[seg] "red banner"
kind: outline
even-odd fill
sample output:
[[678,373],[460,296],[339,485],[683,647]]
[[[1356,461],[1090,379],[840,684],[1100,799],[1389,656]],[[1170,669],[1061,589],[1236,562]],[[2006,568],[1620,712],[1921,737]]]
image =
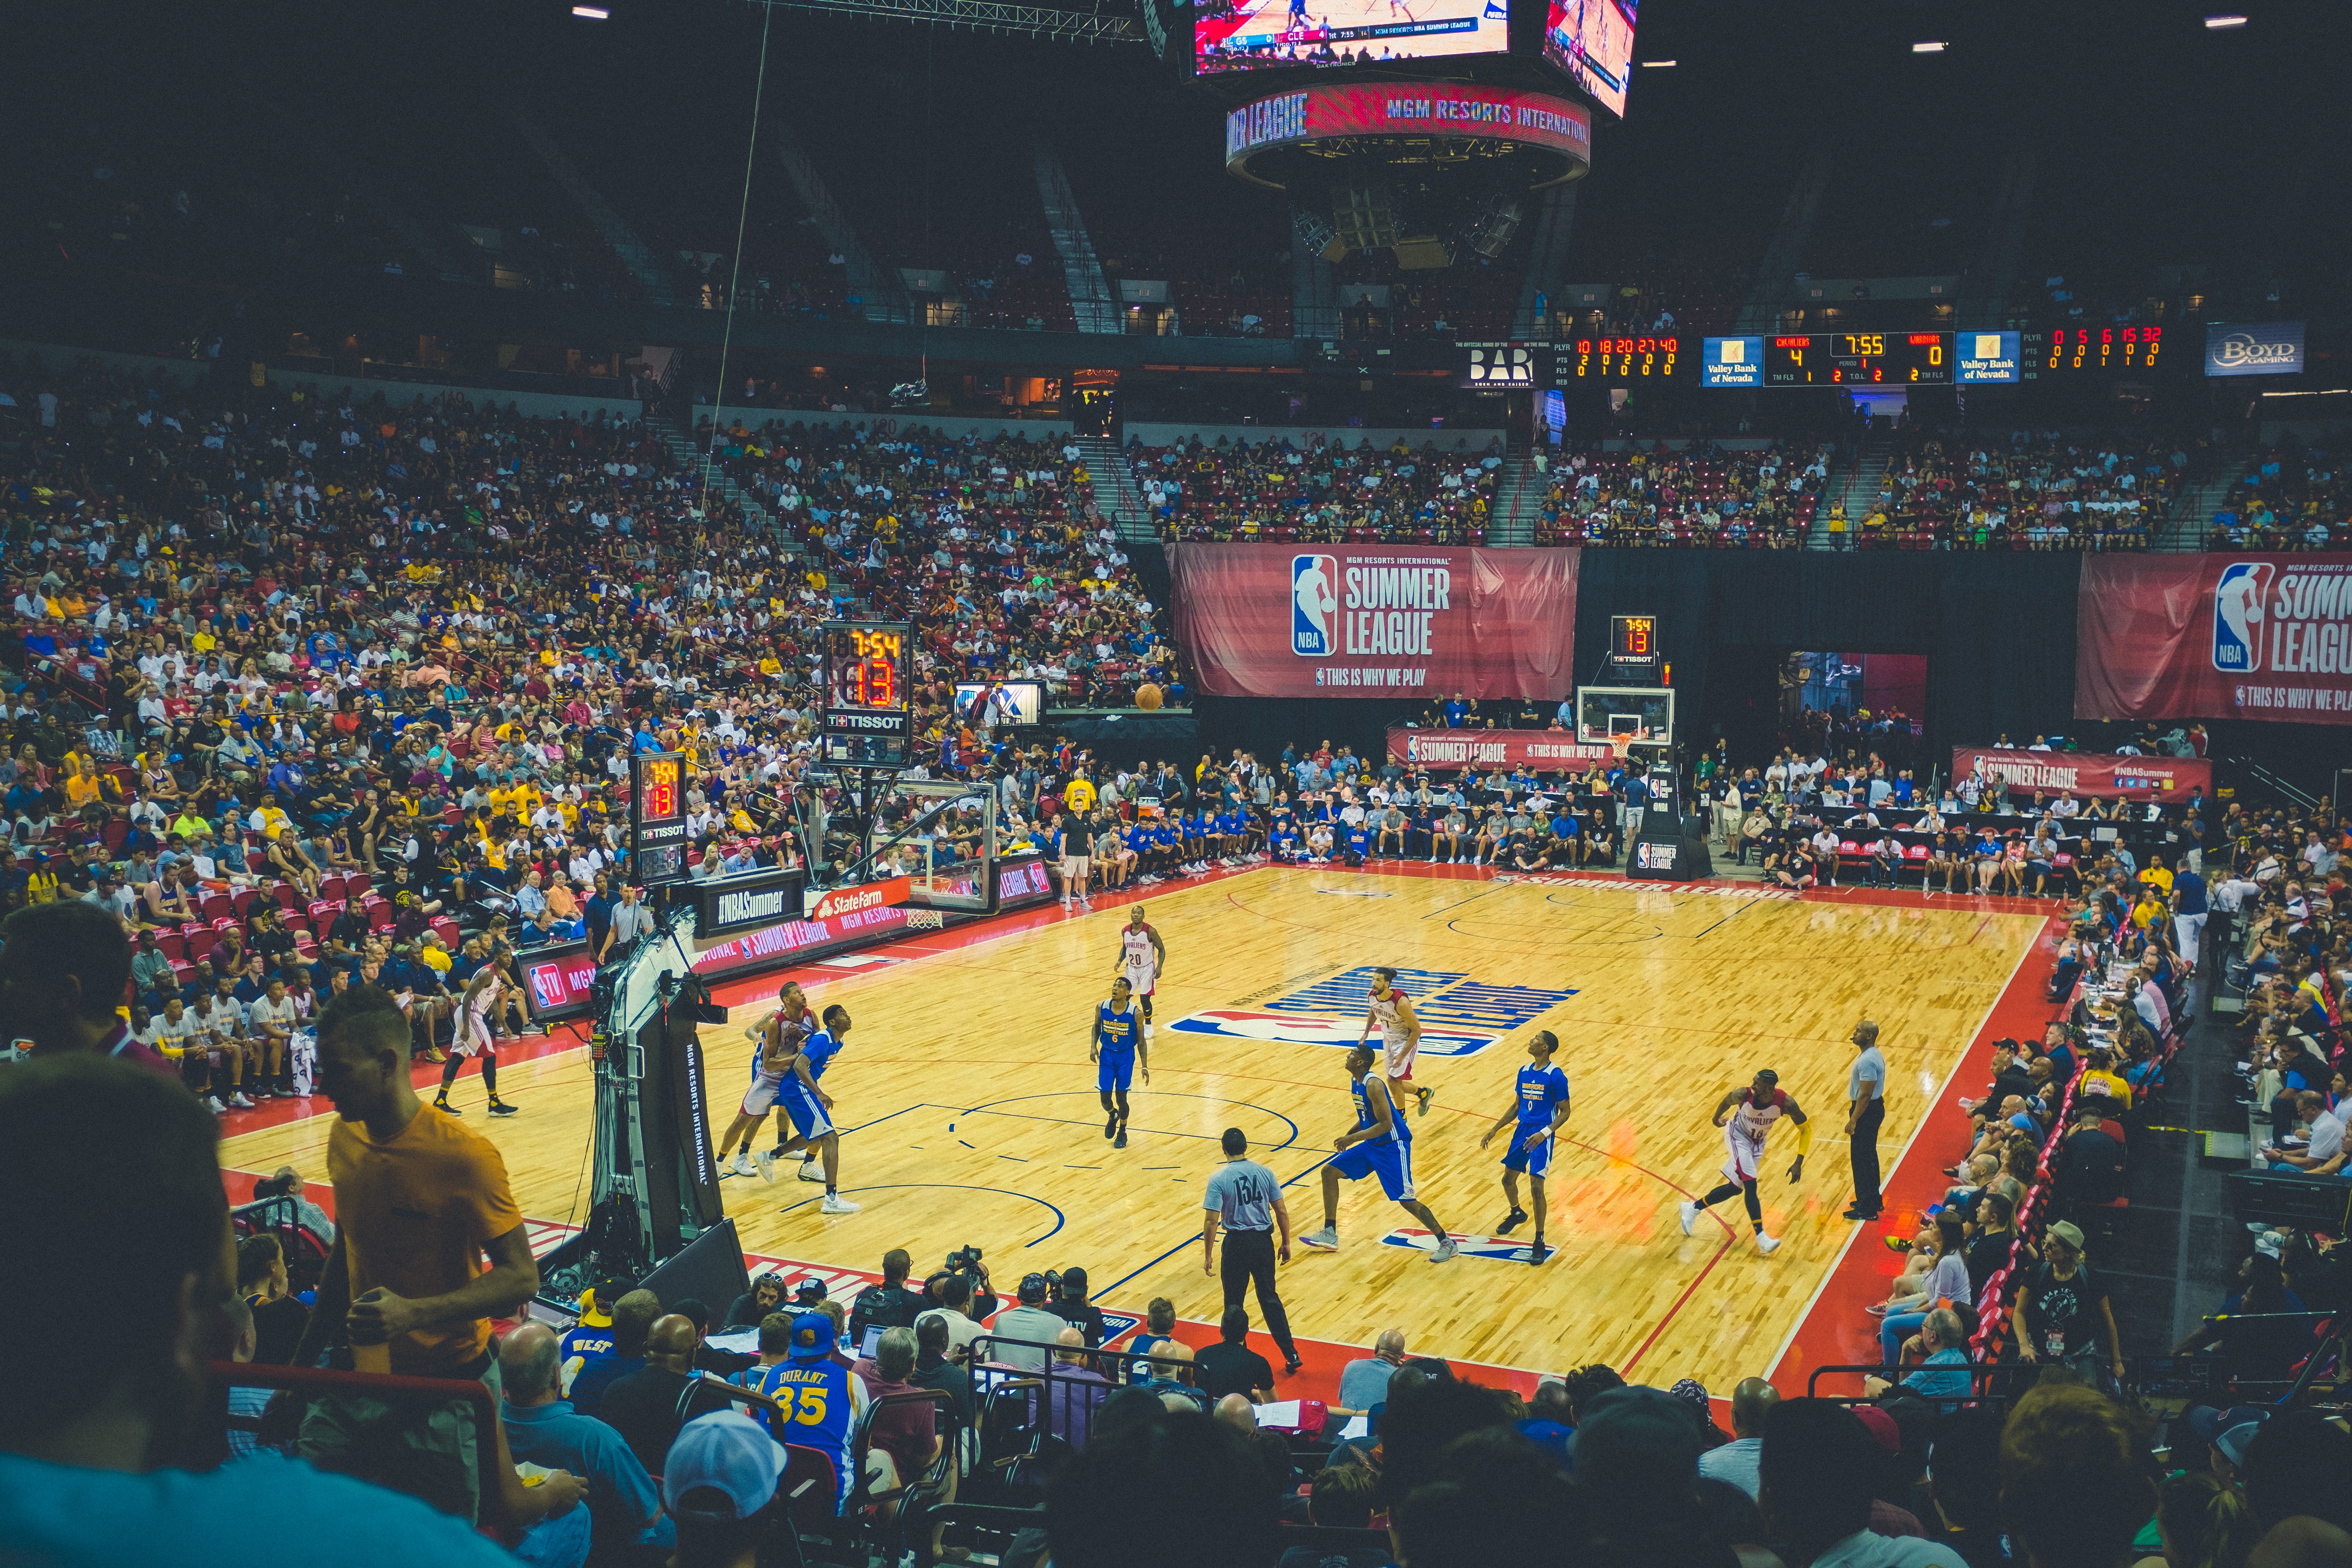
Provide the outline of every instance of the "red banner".
[[2079,595],[2074,715],[2078,718],[2108,720],[2241,719],[2352,725],[2352,554],[2085,555]]
[[1608,744],[1580,742],[1572,730],[1495,730],[1392,728],[1387,731],[1389,758],[1410,766],[1435,770],[1528,766],[1540,771],[1571,769],[1580,772],[1592,764],[1610,765],[1615,754]]
[[1980,767],[1987,777],[2000,776],[2010,780],[2013,799],[2022,791],[2028,800],[2035,791],[2053,797],[2063,792],[2086,797],[2116,797],[2133,800],[2185,800],[2192,788],[2212,795],[2212,764],[2205,759],[1983,748],[1955,747],[1951,776],[1957,782]]
[[823,894],[807,915],[811,921],[822,921],[856,910],[905,904],[911,900],[911,877],[901,876],[866,884],[832,889]]
[[1198,673],[1198,689],[1213,695],[1263,697],[1449,697],[1563,699],[1571,689],[1579,554],[1575,549],[1486,549],[1331,544],[1298,546],[1185,542],[1167,545],[1177,635]]

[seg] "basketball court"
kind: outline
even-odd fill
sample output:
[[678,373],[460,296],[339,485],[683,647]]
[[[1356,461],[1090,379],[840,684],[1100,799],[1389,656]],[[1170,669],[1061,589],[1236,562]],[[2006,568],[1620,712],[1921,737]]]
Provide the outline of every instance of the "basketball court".
[[[1105,1307],[1132,1312],[1166,1295],[1186,1320],[1214,1323],[1223,1295],[1201,1266],[1198,1201],[1224,1127],[1240,1126],[1286,1185],[1299,1231],[1320,1224],[1319,1164],[1352,1121],[1342,1049],[1358,1037],[1370,965],[1396,966],[1426,1030],[1415,1079],[1435,1089],[1433,1110],[1412,1121],[1420,1195],[1465,1244],[1454,1262],[1432,1265],[1427,1237],[1370,1182],[1343,1186],[1337,1254],[1298,1253],[1280,1279],[1300,1339],[1364,1346],[1385,1326],[1406,1327],[1415,1352],[1529,1371],[1598,1362],[1728,1387],[1777,1361],[1861,1229],[1839,1218],[1852,1194],[1842,1125],[1850,1026],[1875,1016],[1891,1069],[1881,1152],[1893,1194],[1942,1183],[1895,1161],[2038,943],[2045,916],[2030,903],[1848,892],[1799,897],[1738,883],[1656,888],[1596,875],[1495,879],[1468,868],[1377,862],[1365,871],[1257,868],[1143,891],[1168,950],[1146,1086],[1138,1072],[1129,1148],[1115,1151],[1103,1133],[1086,1028],[1115,971],[1128,899],[1098,895],[1092,913],[1045,907],[720,986],[733,1021],[703,1028],[709,1106],[721,1127],[748,1081],[751,1048],[742,1037],[788,975],[855,1021],[825,1082],[842,1128],[841,1189],[863,1212],[821,1217],[816,1184],[729,1178],[720,1188],[748,1253],[845,1272],[874,1270],[887,1248],[907,1247],[920,1276],[954,1247],[980,1245],[1003,1295],[1027,1271],[1085,1266]],[[453,1102],[503,1151],[524,1214],[552,1227],[585,1220],[593,1083],[586,1050],[561,1030],[542,1049],[501,1051],[501,1089],[523,1114],[490,1121],[477,1075],[461,1078]],[[1529,1035],[1557,1033],[1574,1109],[1551,1176],[1550,1260],[1524,1262],[1525,1229],[1498,1241],[1500,1139],[1482,1152],[1478,1139],[1505,1108]],[[1762,1191],[1780,1253],[1759,1258],[1734,1204],[1680,1235],[1675,1205],[1714,1184],[1726,1151],[1708,1118],[1718,1097],[1769,1066],[1820,1130],[1801,1183],[1785,1181],[1794,1132],[1774,1132]],[[322,1099],[257,1113],[281,1122],[225,1140],[223,1165],[264,1173],[284,1162],[320,1179],[331,1112]],[[1308,1380],[1335,1378],[1337,1352],[1309,1349]]]

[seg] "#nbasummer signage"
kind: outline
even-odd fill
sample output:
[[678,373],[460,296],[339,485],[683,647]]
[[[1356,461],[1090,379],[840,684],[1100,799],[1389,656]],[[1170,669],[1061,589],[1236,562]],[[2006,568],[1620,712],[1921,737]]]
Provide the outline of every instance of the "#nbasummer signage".
[[697,889],[697,936],[704,939],[798,918],[802,913],[803,874],[797,870],[759,873],[718,879],[699,884]]

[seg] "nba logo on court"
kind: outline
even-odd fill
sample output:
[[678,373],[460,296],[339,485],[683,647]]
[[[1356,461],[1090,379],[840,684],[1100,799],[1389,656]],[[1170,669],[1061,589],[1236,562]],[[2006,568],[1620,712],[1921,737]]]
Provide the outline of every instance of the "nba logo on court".
[[1327,554],[1303,554],[1293,557],[1293,605],[1292,634],[1294,654],[1308,658],[1328,658],[1336,650],[1338,610],[1337,591],[1339,574],[1336,557]]
[[[1576,991],[1480,982],[1465,973],[1402,969],[1396,972],[1394,984],[1411,998],[1421,1025],[1419,1053],[1437,1058],[1475,1055],[1567,1001]],[[1175,1032],[1275,1043],[1351,1048],[1361,1037],[1374,969],[1368,965],[1352,968],[1303,986],[1287,987],[1272,1000],[1207,1009],[1175,1019],[1168,1026]]]
[[2212,659],[2215,669],[2234,673],[2249,673],[2260,668],[2262,638],[2260,626],[2273,569],[2269,563],[2238,562],[2224,568],[2215,589]]

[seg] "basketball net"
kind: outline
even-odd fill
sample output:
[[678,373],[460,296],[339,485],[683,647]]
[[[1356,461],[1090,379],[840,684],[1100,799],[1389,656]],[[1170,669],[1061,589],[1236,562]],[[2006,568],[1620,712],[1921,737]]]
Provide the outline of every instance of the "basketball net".
[[1622,763],[1626,761],[1633,745],[1646,739],[1649,732],[1646,727],[1638,727],[1634,731],[1608,737],[1608,743],[1616,761]]

